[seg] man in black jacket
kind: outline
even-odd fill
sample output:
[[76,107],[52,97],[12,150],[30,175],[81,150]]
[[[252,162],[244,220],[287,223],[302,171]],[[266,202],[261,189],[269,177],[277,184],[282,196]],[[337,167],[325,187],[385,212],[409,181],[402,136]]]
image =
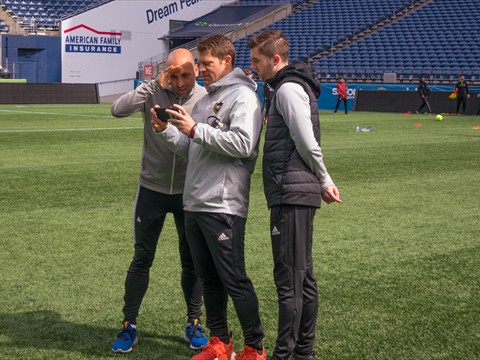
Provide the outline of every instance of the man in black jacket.
[[274,278],[277,289],[279,308],[278,333],[275,350],[270,360],[315,360],[313,352],[315,335],[316,319],[318,311],[318,291],[313,272],[312,245],[314,216],[321,203],[322,197],[326,203],[341,202],[338,190],[330,177],[324,164],[320,144],[320,126],[318,112],[317,99],[320,94],[320,83],[312,68],[303,63],[288,64],[288,44],[282,32],[277,30],[267,30],[249,39],[248,45],[251,50],[252,67],[265,82],[267,115],[268,122],[265,137],[263,164],[264,189],[270,213],[270,227],[274,264]]
[[457,98],[457,102],[456,113],[459,114],[460,106],[460,104],[462,104],[463,114],[467,113],[466,112],[466,107],[467,101],[470,97],[468,86],[464,79],[464,75],[462,73],[459,77],[459,81],[456,84]]
[[430,90],[427,86],[425,79],[423,75],[422,74],[419,78],[419,82],[417,91],[422,100],[422,103],[416,112],[418,114],[420,114],[422,110],[426,105],[430,114],[431,114],[432,112],[428,99]]

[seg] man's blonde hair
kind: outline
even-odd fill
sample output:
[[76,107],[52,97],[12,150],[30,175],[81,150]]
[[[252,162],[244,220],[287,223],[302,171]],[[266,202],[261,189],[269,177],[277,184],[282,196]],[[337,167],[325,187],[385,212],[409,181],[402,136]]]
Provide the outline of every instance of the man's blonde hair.
[[198,52],[201,54],[208,52],[213,56],[223,60],[227,55],[231,56],[232,60],[232,66],[236,65],[235,64],[235,58],[236,56],[235,49],[231,40],[223,35],[215,34],[217,35],[212,35],[205,39],[201,41],[197,47]]

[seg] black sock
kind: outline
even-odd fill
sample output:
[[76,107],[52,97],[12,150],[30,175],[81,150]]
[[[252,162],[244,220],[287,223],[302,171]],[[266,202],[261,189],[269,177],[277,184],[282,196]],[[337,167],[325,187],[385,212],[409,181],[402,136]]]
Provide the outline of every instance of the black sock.
[[222,336],[218,338],[225,344],[228,345],[230,341],[230,337],[229,339],[228,335],[226,336]]
[[260,356],[263,352],[263,346],[261,342],[258,343],[253,345],[245,344],[245,345],[254,349],[258,351],[257,352]]

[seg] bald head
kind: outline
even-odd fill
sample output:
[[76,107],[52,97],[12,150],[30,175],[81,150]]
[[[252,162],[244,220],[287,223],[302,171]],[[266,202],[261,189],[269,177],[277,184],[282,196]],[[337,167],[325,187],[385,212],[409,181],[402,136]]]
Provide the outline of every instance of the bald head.
[[176,49],[170,53],[167,59],[167,67],[173,66],[174,67],[169,76],[169,82],[173,89],[180,97],[184,98],[188,96],[194,88],[197,76],[198,76],[198,68],[196,64],[192,53],[186,49]]
[[167,59],[167,66],[179,66],[186,63],[191,63],[193,66],[195,63],[193,55],[190,51],[186,49],[181,48],[175,50],[170,53]]

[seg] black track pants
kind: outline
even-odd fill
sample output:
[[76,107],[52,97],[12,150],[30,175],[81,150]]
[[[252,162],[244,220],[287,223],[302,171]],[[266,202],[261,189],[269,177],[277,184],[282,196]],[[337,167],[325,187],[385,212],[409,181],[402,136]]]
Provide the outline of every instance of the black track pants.
[[[139,187],[136,200],[134,221],[135,247],[134,257],[128,270],[125,285],[124,321],[136,322],[140,306],[149,284],[149,271],[153,263],[160,234],[162,230],[167,213],[173,214],[178,236],[181,267],[181,284],[187,306],[187,321],[200,318],[202,302],[202,287],[194,266],[189,246],[186,239],[184,223],[185,218],[183,207],[182,194],[174,195],[167,195],[150,190],[143,187]],[[169,235],[162,238],[168,241]]]
[[187,212],[185,213],[186,223],[186,231],[194,262],[203,284],[203,291],[207,320],[206,324],[210,331],[211,336],[219,337],[223,342],[228,341],[229,335],[227,320],[227,307],[228,295],[232,298],[242,329],[246,345],[256,348],[260,346],[264,336],[259,316],[258,301],[251,281],[247,276],[245,269],[244,253],[245,219],[241,217],[225,214],[198,212]]
[[334,112],[336,113],[338,109],[341,102],[343,102],[344,106],[345,115],[346,114],[348,114],[348,102],[347,98],[338,98],[335,108]]
[[467,98],[468,100],[467,96],[457,95],[457,102],[456,113],[458,114],[460,110],[460,106],[462,105],[462,114],[465,114],[466,112]]
[[277,289],[279,310],[278,325],[278,333],[275,350],[270,359],[279,360],[288,360],[294,351],[300,355],[312,355],[314,346],[316,322],[318,310],[318,292],[317,285],[313,272],[312,248],[313,222],[316,208],[297,206],[273,206],[270,210],[270,226],[274,265],[274,278]]
[[429,103],[427,99],[425,98],[421,98],[422,102],[420,106],[417,111],[420,112],[422,111],[425,106],[426,106],[430,114],[431,112],[432,114],[432,111]]

